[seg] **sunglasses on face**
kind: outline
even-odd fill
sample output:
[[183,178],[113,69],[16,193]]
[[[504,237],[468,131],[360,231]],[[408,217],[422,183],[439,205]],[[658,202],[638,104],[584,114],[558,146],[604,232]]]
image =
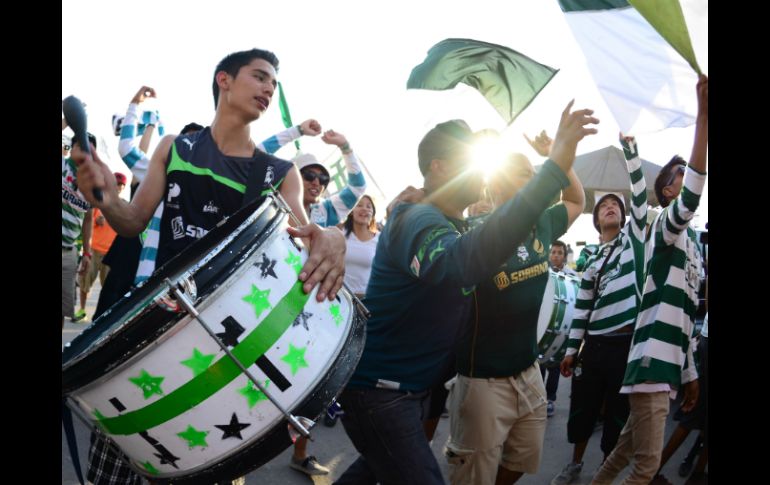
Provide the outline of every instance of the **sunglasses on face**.
[[317,173],[309,170],[304,172],[303,170],[302,175],[305,180],[311,183],[318,178],[320,185],[327,186],[330,180],[329,176],[323,173]]

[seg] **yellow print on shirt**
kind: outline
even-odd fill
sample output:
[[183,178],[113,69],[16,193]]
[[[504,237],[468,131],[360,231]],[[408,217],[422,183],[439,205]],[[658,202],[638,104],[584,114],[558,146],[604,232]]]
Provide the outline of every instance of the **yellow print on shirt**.
[[512,284],[522,282],[526,280],[540,275],[548,272],[548,261],[542,263],[510,273],[510,283]]

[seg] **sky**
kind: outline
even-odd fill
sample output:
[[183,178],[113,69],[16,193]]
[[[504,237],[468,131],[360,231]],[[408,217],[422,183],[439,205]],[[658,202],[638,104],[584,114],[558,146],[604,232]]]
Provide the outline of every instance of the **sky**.
[[[600,120],[599,133],[583,140],[578,147],[578,155],[616,144],[619,130],[591,77],[582,54],[555,0],[460,1],[437,0],[375,2],[294,0],[285,2],[170,0],[162,1],[67,0],[62,2],[62,98],[74,94],[87,104],[89,129],[103,141],[100,151],[114,170],[128,172],[117,154],[117,138],[112,134],[111,116],[124,113],[132,97],[143,84],[155,88],[159,98],[143,104],[146,109],[158,109],[168,133],[175,133],[192,120],[206,126],[213,120],[214,108],[211,86],[215,65],[227,54],[256,47],[274,51],[280,60],[278,80],[282,82],[294,124],[313,117],[324,127],[344,134],[375,180],[371,190],[381,208],[407,185],[423,185],[417,163],[417,145],[424,134],[437,123],[463,117],[473,129],[492,128],[501,131],[510,149],[526,154],[535,165],[543,161],[526,143],[521,134],[536,135],[542,128],[554,136],[561,111],[575,97],[575,108],[591,108]],[[442,40],[453,37],[474,39],[507,46],[560,71],[509,128],[479,93],[463,84],[451,91],[406,90],[406,82],[412,69],[424,60],[429,48]],[[636,134],[641,157],[662,166],[675,153],[689,159],[694,131],[692,126],[648,134]],[[707,0],[681,0],[699,64],[708,75]],[[264,116],[252,124],[252,137],[258,142],[283,129],[276,96]],[[574,246],[576,241],[595,242],[598,237],[589,215],[583,215],[563,238]],[[340,152],[316,138],[302,137],[302,150],[314,153],[321,161],[334,162]],[[700,229],[708,219],[708,181],[694,225]],[[293,144],[278,151],[277,155],[290,160],[296,153]],[[91,63],[71,62],[85,57]]]

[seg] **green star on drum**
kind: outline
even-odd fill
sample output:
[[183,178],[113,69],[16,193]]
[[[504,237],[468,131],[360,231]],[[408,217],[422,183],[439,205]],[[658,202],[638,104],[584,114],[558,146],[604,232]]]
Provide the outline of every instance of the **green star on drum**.
[[251,293],[241,299],[253,306],[257,318],[259,318],[262,312],[271,308],[268,298],[271,290],[259,290],[256,286],[252,284]]
[[339,326],[343,319],[341,314],[340,313],[340,309],[339,305],[335,304],[333,304],[330,308],[330,312],[334,320],[336,326]]
[[302,267],[301,259],[299,255],[289,252],[288,257],[284,261],[293,268],[298,275],[300,274]]
[[307,363],[304,358],[305,350],[306,352],[307,347],[303,347],[301,348],[295,347],[290,343],[288,353],[280,359],[290,365],[292,375],[296,375],[299,369],[305,367],[310,367]]
[[144,398],[147,399],[154,394],[162,395],[163,393],[160,386],[165,377],[159,376],[151,376],[146,370],[142,369],[140,375],[137,377],[133,377],[129,378],[129,381],[141,388],[144,394]]
[[[253,408],[259,401],[268,400],[264,393],[254,386],[253,382],[248,379],[246,386],[237,390],[242,395],[247,399],[249,408]],[[263,386],[266,390],[268,387],[270,382],[268,378],[264,383]]]
[[148,461],[145,462],[141,465],[150,473],[156,475],[159,473],[159,470],[152,465],[153,464]]
[[205,439],[209,431],[199,431],[190,425],[188,425],[187,429],[183,432],[177,434],[180,438],[188,442],[188,446],[192,448],[196,446],[207,447],[208,445]]
[[193,348],[193,354],[191,358],[179,362],[193,370],[194,376],[196,376],[203,372],[208,368],[215,357],[215,354],[205,354],[205,355],[196,348]]

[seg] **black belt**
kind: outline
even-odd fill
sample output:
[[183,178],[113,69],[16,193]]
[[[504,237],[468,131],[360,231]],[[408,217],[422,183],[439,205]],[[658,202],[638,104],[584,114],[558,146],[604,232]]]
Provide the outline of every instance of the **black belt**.
[[65,251],[73,250],[75,248],[73,247],[68,247],[62,246],[62,250]]

